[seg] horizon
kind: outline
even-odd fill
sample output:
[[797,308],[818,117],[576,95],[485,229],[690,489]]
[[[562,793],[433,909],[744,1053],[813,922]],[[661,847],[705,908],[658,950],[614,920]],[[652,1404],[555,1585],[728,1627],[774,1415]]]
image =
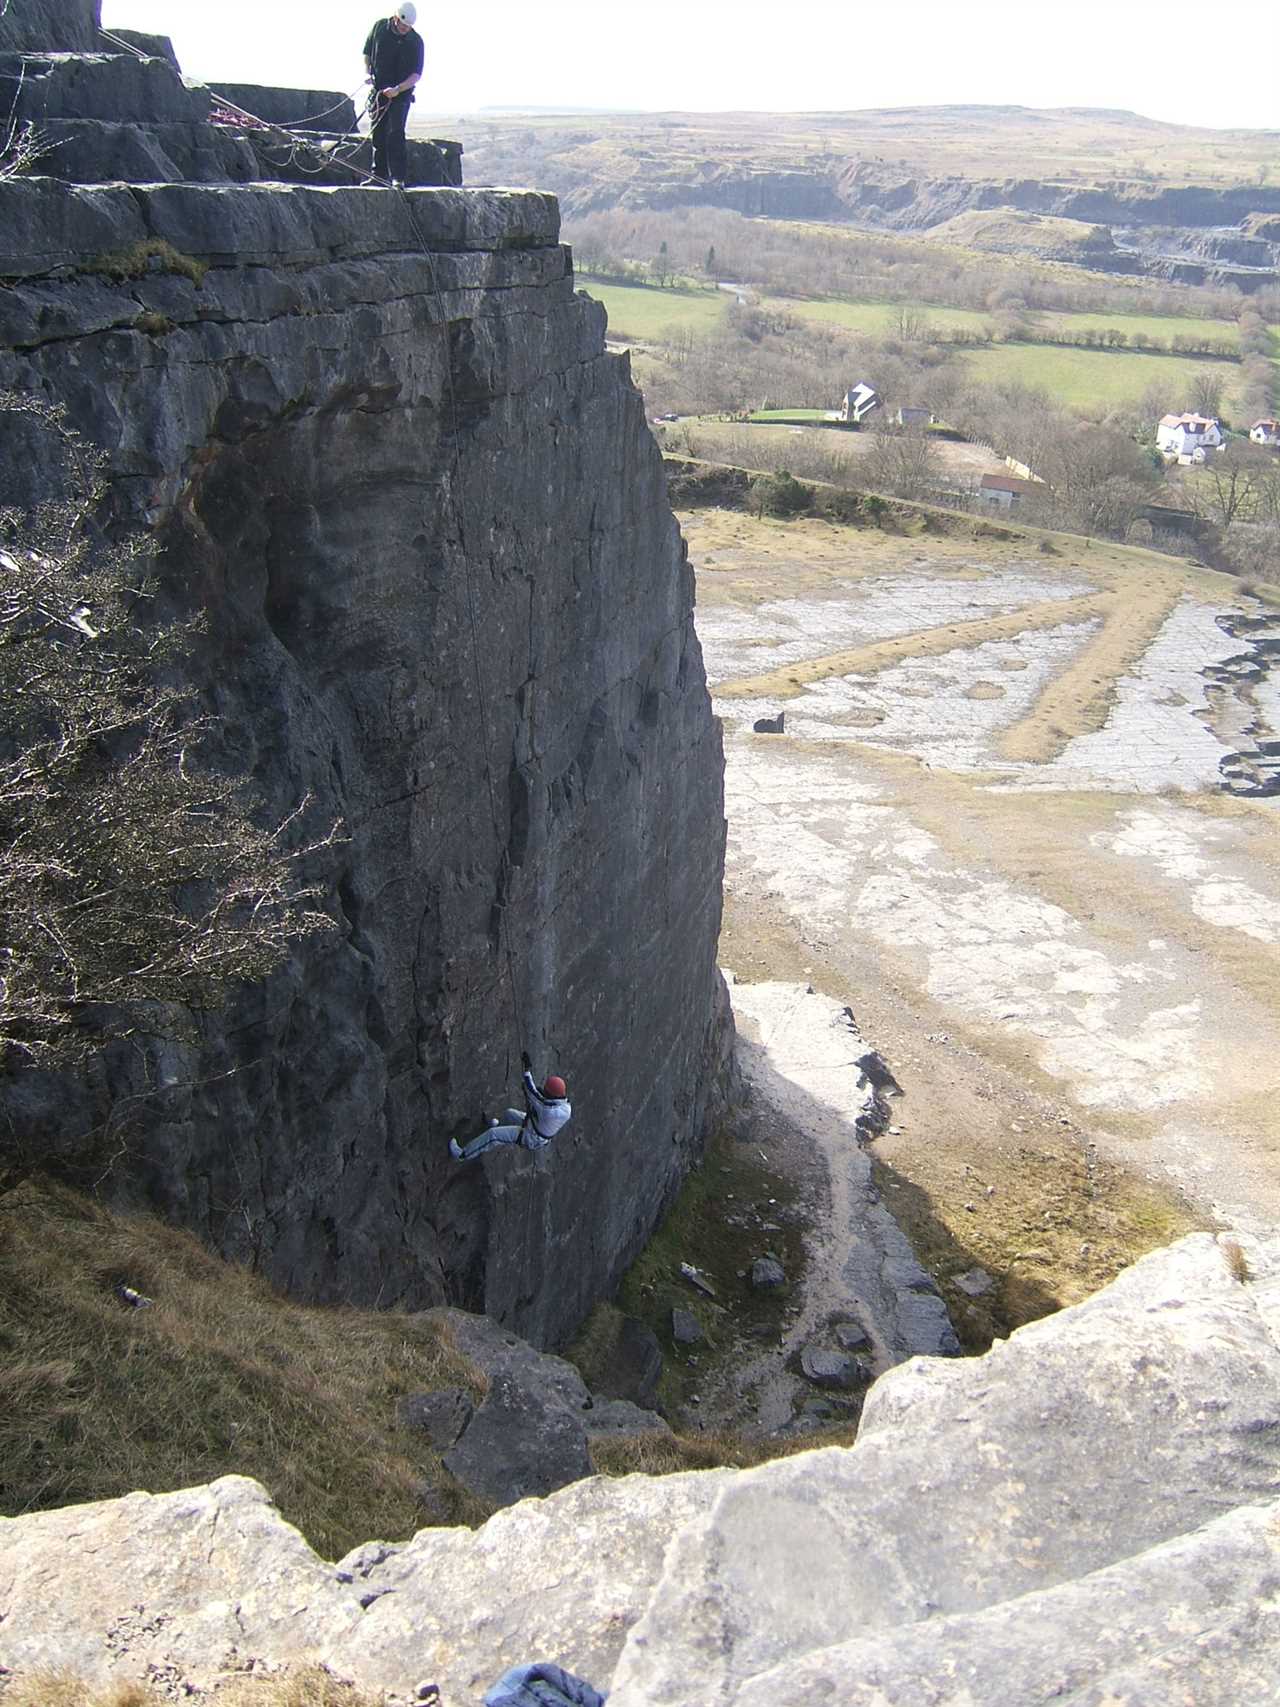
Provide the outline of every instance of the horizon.
[[[945,0],[922,0],[907,19],[835,15],[814,0],[794,0],[781,32],[776,11],[759,0],[707,0],[700,6],[653,0],[639,29],[626,14],[601,15],[595,6],[555,0],[535,16],[512,0],[490,0],[481,17],[429,16],[425,0],[418,15],[428,61],[417,116],[509,112],[658,113],[850,113],[945,107],[1016,107],[1031,111],[1122,111],[1159,122],[1213,131],[1280,130],[1275,71],[1280,55],[1280,15],[1268,0],[1239,0],[1230,31],[1205,28],[1200,0],[1171,0],[1154,20],[1148,5],[1130,0],[1079,0],[1067,30],[1059,17],[1031,16],[1011,25],[1005,8],[984,0],[959,10]],[[186,75],[203,82],[253,82],[349,93],[362,91],[364,35],[392,6],[316,0],[305,14],[266,12],[241,0],[103,0],[104,26],[167,34]],[[903,50],[910,43],[928,38],[927,59]]]

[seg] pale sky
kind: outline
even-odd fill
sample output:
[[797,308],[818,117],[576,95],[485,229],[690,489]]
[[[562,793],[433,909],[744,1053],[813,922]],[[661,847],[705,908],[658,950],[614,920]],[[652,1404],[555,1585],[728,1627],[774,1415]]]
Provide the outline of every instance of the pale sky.
[[[626,7],[603,0],[480,0],[438,8],[421,0],[418,19],[429,57],[417,115],[474,111],[486,106],[562,106],[670,110],[822,110],[946,103],[1121,107],[1162,119],[1214,126],[1280,129],[1280,2],[1243,0],[1220,6],[1197,0],[916,0],[761,3],[751,0],[644,0]],[[103,0],[104,24],[169,34],[185,71],[202,80],[277,83],[354,92],[362,84],[361,46],[380,6],[336,0]]]

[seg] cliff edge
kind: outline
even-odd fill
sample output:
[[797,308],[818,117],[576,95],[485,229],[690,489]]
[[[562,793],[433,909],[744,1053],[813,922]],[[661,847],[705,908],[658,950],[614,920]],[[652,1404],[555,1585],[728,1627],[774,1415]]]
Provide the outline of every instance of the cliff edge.
[[407,1701],[430,1678],[451,1705],[475,1700],[508,1664],[551,1656],[609,1692],[613,1707],[1022,1707],[1065,1700],[1139,1707],[1271,1700],[1280,1649],[1280,1247],[1247,1242],[1247,1254],[1204,1233],[1142,1260],[1094,1299],[1024,1328],[977,1360],[915,1359],[886,1373],[871,1391],[857,1443],[743,1470],[587,1481],[501,1512],[479,1530],[427,1530],[403,1545],[371,1543],[328,1566],[279,1518],[256,1483],[232,1476],[204,1487],[0,1521],[0,1665],[18,1674],[53,1660],[89,1678],[180,1678],[198,1695],[226,1669],[318,1659],[362,1686]]

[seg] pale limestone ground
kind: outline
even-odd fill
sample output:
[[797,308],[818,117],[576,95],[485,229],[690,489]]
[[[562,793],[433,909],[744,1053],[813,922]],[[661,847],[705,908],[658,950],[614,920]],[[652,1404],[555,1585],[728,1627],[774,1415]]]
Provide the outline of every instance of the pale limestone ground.
[[[688,529],[696,566],[701,532],[714,550],[715,573],[701,576],[699,628],[713,685],[760,674],[769,654],[814,661],[893,631],[920,636],[922,656],[857,676],[813,681],[786,701],[719,700],[726,721],[729,911],[790,929],[800,958],[821,963],[858,1006],[858,989],[890,987],[931,1035],[960,1040],[1040,1095],[1047,1092],[1107,1153],[1175,1186],[1208,1213],[1255,1231],[1280,1222],[1280,1145],[1274,1108],[1280,1085],[1280,842],[1275,801],[1236,800],[1218,791],[1218,761],[1250,726],[1265,739],[1278,700],[1270,684],[1208,695],[1202,669],[1242,650],[1216,619],[1247,606],[1223,584],[1192,575],[1169,597],[1169,560],[1154,560],[1169,609],[1140,656],[1118,656],[1100,713],[1061,730],[1058,755],[1040,765],[999,758],[1000,735],[1068,672],[1097,621],[937,652],[937,629],[975,615],[1079,595],[1088,560],[1029,574],[1026,555],[995,554],[979,584],[957,582],[955,542],[942,542],[931,579],[928,541],[909,558],[896,540],[891,575],[876,573],[876,536],[827,530],[828,584],[824,588],[814,539],[797,538],[799,596],[789,601],[786,532],[747,538],[734,518],[741,577],[722,528],[695,515]],[[783,738],[751,735],[751,718],[784,707],[789,721]],[[1114,591],[1132,558],[1104,562],[1097,583]],[[905,1046],[922,1048],[918,1026]],[[946,1146],[945,1124],[929,1138]]]

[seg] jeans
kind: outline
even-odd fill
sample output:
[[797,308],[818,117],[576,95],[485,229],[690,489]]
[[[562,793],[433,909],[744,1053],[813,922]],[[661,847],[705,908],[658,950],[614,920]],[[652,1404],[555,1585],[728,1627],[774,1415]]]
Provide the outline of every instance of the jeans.
[[380,178],[403,182],[406,178],[407,152],[405,128],[413,97],[407,92],[386,103],[378,96],[375,110],[380,114],[371,131],[373,147],[373,172]]
[[467,1160],[473,1159],[490,1149],[505,1146],[523,1144],[526,1149],[535,1150],[545,1147],[546,1141],[525,1124],[525,1116],[522,1110],[507,1108],[506,1113],[506,1123],[490,1128],[462,1147],[462,1159]]

